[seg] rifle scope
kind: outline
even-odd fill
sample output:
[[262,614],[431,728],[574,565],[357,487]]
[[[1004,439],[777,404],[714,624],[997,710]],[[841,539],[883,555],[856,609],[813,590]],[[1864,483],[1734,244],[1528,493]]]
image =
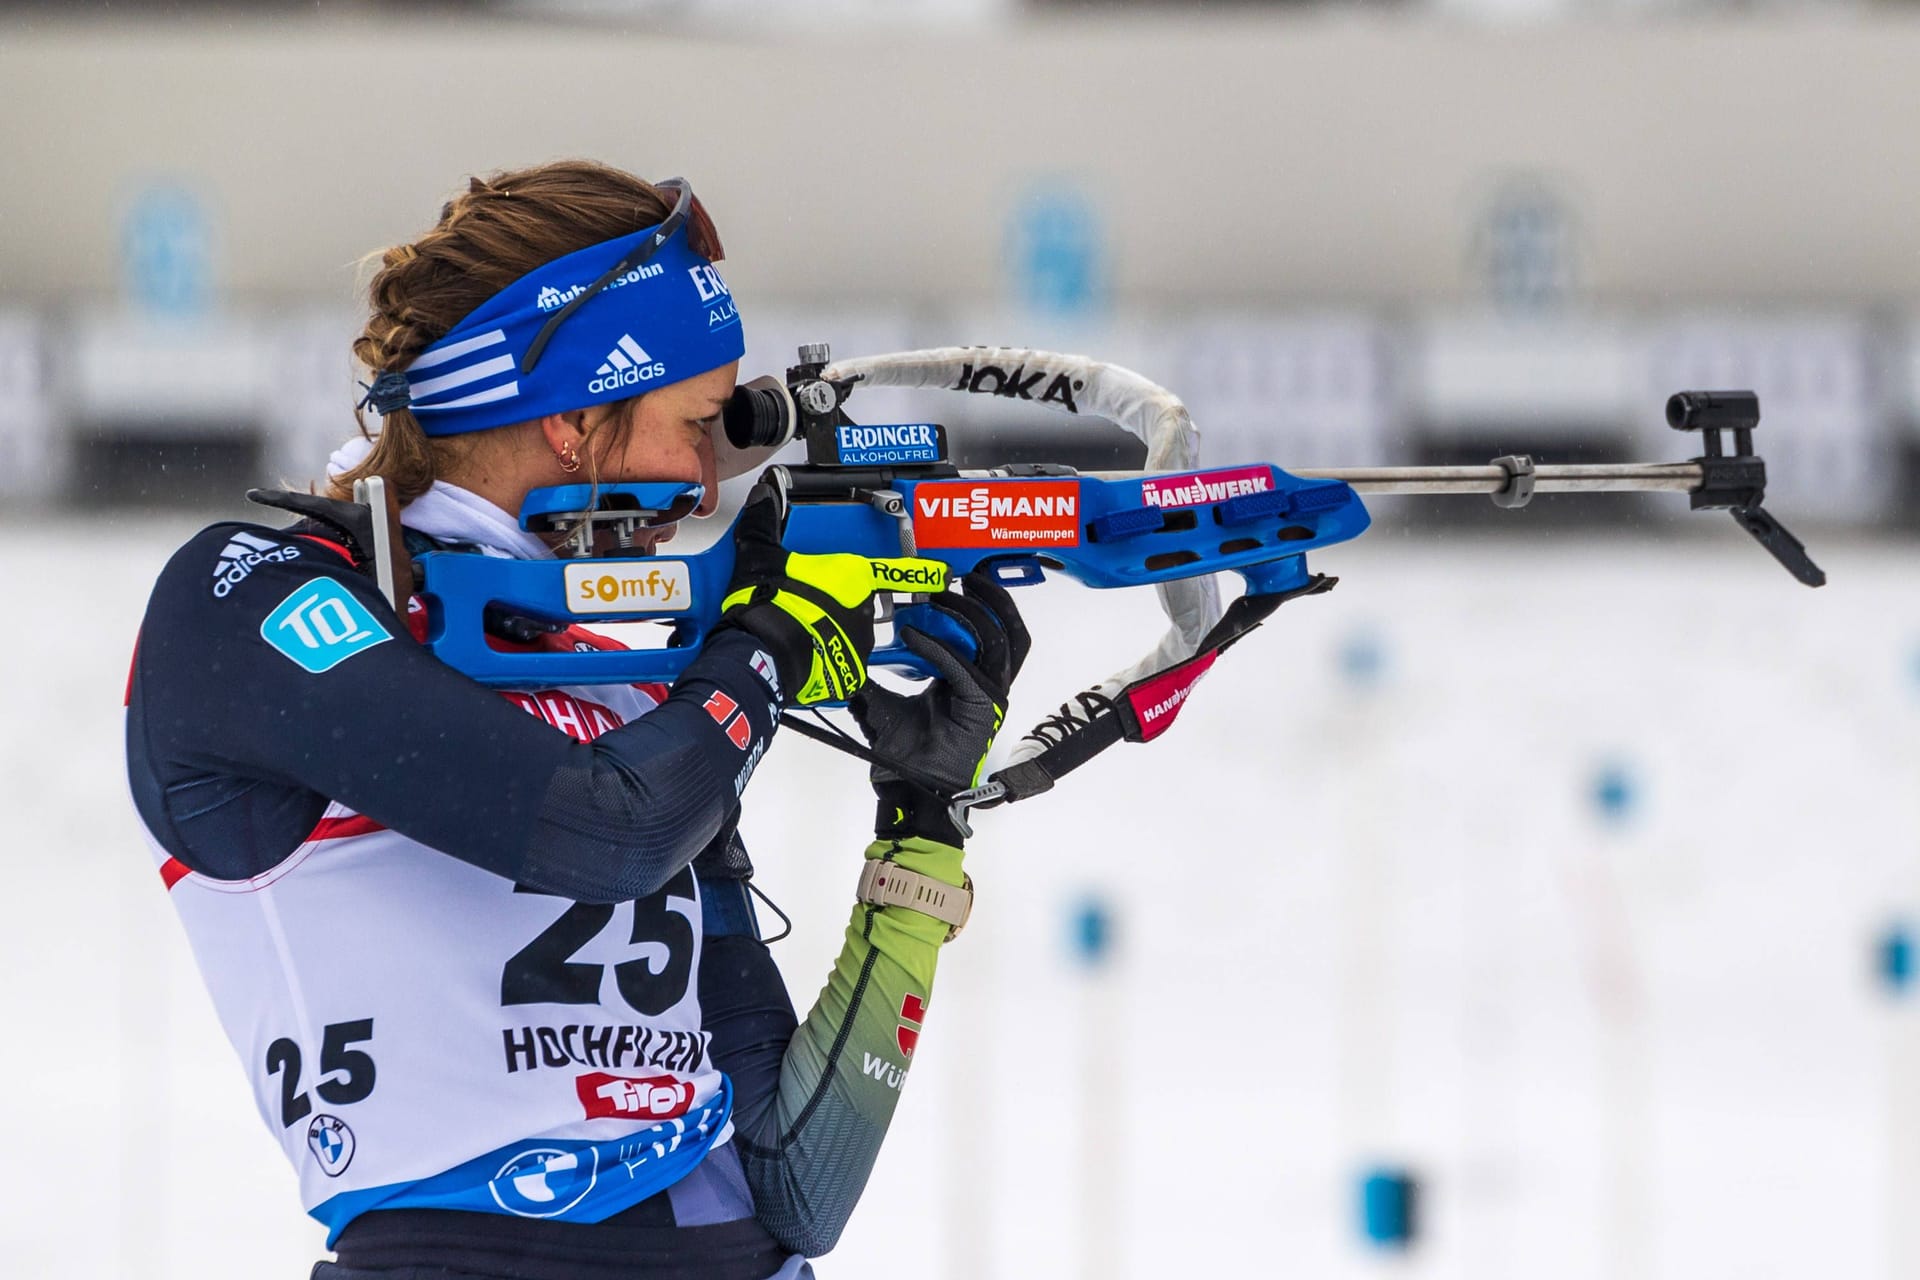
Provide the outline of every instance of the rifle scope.
[[799,416],[787,387],[774,378],[762,377],[736,387],[723,412],[723,425],[728,441],[738,449],[781,446],[793,439]]

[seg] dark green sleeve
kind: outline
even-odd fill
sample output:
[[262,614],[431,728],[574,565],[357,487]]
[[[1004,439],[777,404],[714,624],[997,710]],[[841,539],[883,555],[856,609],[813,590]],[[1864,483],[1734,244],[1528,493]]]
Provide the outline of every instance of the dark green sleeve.
[[[736,1142],[761,1221],[784,1247],[812,1257],[832,1249],[863,1191],[898,1102],[930,998],[939,951],[949,928],[944,922],[904,907],[857,904],[852,910],[842,947],[823,991],[787,1046],[776,1091],[744,1103],[735,1114]],[[924,839],[877,841],[866,850],[868,859],[884,858],[956,886],[962,883],[961,850]]]

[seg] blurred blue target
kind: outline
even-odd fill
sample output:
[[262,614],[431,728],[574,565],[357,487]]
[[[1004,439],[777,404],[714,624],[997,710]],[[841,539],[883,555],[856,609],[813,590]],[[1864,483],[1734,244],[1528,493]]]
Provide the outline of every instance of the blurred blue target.
[[1875,964],[1877,975],[1883,985],[1893,994],[1903,994],[1912,983],[1914,976],[1914,942],[1910,926],[1904,921],[1897,921],[1887,926],[1875,943]]
[[158,183],[140,192],[130,204],[122,226],[123,273],[127,293],[138,306],[158,314],[180,316],[204,313],[212,298],[213,254],[212,220],[202,199],[190,189],[174,183]]
[[1380,1166],[1362,1170],[1358,1180],[1359,1226],[1363,1239],[1373,1247],[1389,1250],[1405,1250],[1412,1246],[1417,1236],[1419,1188],[1418,1180],[1410,1170],[1394,1166]]
[[1350,632],[1340,645],[1337,657],[1338,667],[1344,681],[1350,689],[1360,692],[1372,691],[1383,682],[1387,671],[1388,660],[1385,642],[1377,631],[1369,629]]
[[1622,763],[1612,762],[1602,766],[1596,773],[1591,783],[1590,798],[1597,816],[1605,823],[1612,825],[1622,824],[1634,816],[1640,801],[1640,789],[1634,774]]
[[1110,960],[1114,943],[1114,926],[1112,910],[1105,898],[1096,893],[1088,893],[1072,905],[1069,912],[1069,942],[1074,958],[1087,968],[1100,968]]
[[1097,308],[1105,298],[1106,242],[1098,214],[1091,199],[1075,186],[1060,182],[1035,188],[1014,204],[1008,238],[1016,296],[1034,310],[1059,314],[1084,314]]

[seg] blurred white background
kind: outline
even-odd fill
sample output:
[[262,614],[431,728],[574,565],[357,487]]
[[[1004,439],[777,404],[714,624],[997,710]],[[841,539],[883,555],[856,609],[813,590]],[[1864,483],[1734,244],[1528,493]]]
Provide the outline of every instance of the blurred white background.
[[[1690,386],[1756,387],[1774,508],[1831,574],[1821,592],[1798,587],[1725,517],[1666,500],[1545,498],[1516,513],[1477,500],[1378,499],[1369,536],[1314,557],[1340,590],[1292,605],[1215,669],[1165,741],[1113,752],[1042,799],[981,817],[976,923],[946,955],[931,1023],[873,1187],[823,1277],[1231,1274],[1634,1277],[1920,1276],[1920,1038],[1912,996],[1883,963],[1920,913],[1920,445],[1919,5],[1595,0],[1216,5],[975,0],[437,5],[433,4],[0,4],[0,571],[16,617],[0,644],[0,796],[13,820],[0,987],[0,1268],[22,1276],[301,1277],[320,1246],[213,1017],[124,799],[118,697],[148,584],[172,547],[258,482],[309,479],[351,425],[356,261],[419,232],[468,174],[575,154],[694,183],[722,229],[756,373],[781,369],[803,339],[847,355],[970,341],[1070,348],[1135,367],[1187,398],[1212,463],[1262,458],[1297,467],[1474,461],[1517,450],[1551,461],[1684,459],[1697,447],[1661,421],[1666,394]],[[744,825],[765,887],[798,924],[775,950],[804,1009],[835,951],[870,807],[858,767],[793,738],[761,770]],[[1057,584],[1022,597],[1039,642],[1009,723],[1020,726],[1142,649],[1159,626],[1151,598]],[[945,420],[972,460],[1049,457],[1111,466],[1125,442],[959,401],[867,394],[855,417]],[[1382,1247],[1363,1230],[1361,1180],[1383,1170],[1418,1184],[1414,1239]],[[1112,922],[1107,963],[1091,967],[1074,942],[1090,903]]]

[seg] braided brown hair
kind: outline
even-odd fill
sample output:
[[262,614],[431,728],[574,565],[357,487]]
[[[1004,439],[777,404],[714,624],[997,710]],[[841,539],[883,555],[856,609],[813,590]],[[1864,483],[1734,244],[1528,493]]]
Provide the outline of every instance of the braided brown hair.
[[[470,179],[466,190],[443,205],[437,225],[414,242],[385,249],[367,288],[371,314],[352,354],[372,375],[403,370],[466,316],[501,289],[548,261],[664,221],[674,201],[649,183],[620,170],[586,160],[565,160]],[[421,494],[471,447],[474,434],[429,439],[410,410],[386,413],[376,434],[356,408],[361,434],[374,442],[373,451],[360,465],[328,481],[332,497],[349,498],[354,480],[381,475],[403,505]],[[688,240],[694,251],[715,262],[723,259],[723,249],[710,217],[696,198],[689,213]],[[602,422],[614,424],[607,444],[615,447],[631,419],[630,412],[615,412]],[[631,401],[612,407],[631,410]]]

